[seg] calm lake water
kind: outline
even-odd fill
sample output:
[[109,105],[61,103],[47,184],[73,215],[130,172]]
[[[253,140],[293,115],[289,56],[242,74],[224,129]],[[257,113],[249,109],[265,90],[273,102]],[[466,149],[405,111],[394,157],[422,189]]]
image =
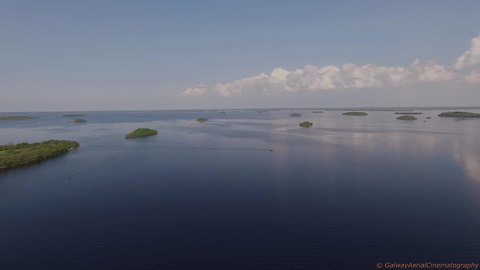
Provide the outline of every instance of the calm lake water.
[[[480,119],[458,120],[435,117],[440,111],[426,111],[414,122],[396,120],[393,112],[369,112],[368,117],[342,116],[338,110],[313,115],[310,110],[238,111],[107,112],[86,112],[88,124],[76,125],[61,117],[63,113],[32,113],[37,119],[14,122],[0,122],[0,144],[60,139],[78,140],[81,148],[60,157],[32,166],[0,172],[0,269],[315,269],[374,269],[377,262],[451,262],[480,263]],[[156,128],[159,132],[158,136],[129,140],[124,139],[125,134],[138,127]],[[298,127],[298,123],[308,120],[315,123],[309,130]],[[209,118],[208,123],[200,124],[193,120],[199,117]],[[301,119],[288,117],[293,112],[302,113]]]

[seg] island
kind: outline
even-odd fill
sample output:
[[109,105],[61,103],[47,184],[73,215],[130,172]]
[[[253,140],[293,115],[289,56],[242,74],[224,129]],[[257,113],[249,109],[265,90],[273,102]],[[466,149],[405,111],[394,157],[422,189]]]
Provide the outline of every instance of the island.
[[73,123],[80,124],[87,123],[87,120],[82,118],[78,118],[72,121],[75,122]]
[[18,121],[34,119],[34,117],[28,116],[10,116],[6,115],[8,116],[0,116],[0,121]]
[[454,111],[456,112],[444,112],[438,115],[440,117],[461,118],[480,118],[480,113],[464,112],[458,111]]
[[11,168],[32,164],[52,158],[68,152],[79,147],[79,143],[75,141],[61,140],[49,140],[37,143],[26,143],[14,144],[0,145],[0,171]]
[[356,111],[352,112],[346,112],[341,115],[354,116],[364,116],[368,115],[368,114],[364,112],[359,112]]
[[65,114],[63,115],[62,116],[62,117],[67,118],[79,118],[87,116],[84,114]]
[[415,116],[411,115],[403,115],[398,117],[395,119],[402,120],[417,120],[417,118]]
[[198,118],[195,120],[199,123],[203,123],[208,121],[208,119],[204,118]]
[[312,113],[324,113],[324,111],[318,110],[313,110]]
[[158,131],[153,129],[145,128],[137,128],[137,129],[131,132],[125,136],[126,139],[130,139],[134,138],[150,136],[157,135],[158,133]]
[[421,112],[395,112],[395,114],[408,115],[420,115],[423,113]]
[[294,113],[290,114],[290,117],[301,117],[301,114],[297,113]]
[[308,121],[306,121],[299,124],[299,126],[303,128],[309,128],[314,125],[313,124],[313,123]]

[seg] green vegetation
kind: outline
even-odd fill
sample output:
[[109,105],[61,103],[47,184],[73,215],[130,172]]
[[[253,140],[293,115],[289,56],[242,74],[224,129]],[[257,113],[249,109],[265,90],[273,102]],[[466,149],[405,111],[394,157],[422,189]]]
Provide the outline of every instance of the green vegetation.
[[0,121],[18,121],[34,119],[34,117],[28,116],[0,116]]
[[408,115],[420,115],[423,113],[421,112],[395,112],[395,114]]
[[78,118],[72,121],[77,124],[82,124],[87,122],[87,120],[86,119]]
[[398,117],[395,119],[402,120],[417,120],[417,118],[415,116],[411,115],[403,115]]
[[480,118],[480,113],[476,113],[466,112],[454,111],[456,112],[444,112],[438,115],[440,117],[444,117],[461,118]]
[[207,122],[209,120],[205,118],[199,118],[195,120],[198,122],[201,123]]
[[324,113],[324,111],[318,110],[313,110],[312,113]]
[[301,123],[300,122],[299,126],[305,128],[309,128],[314,125],[312,124],[314,123],[306,121]]
[[140,137],[152,136],[158,134],[158,131],[154,130],[155,129],[143,128],[137,128],[137,129],[131,132],[124,137],[127,139],[128,139]]
[[354,116],[364,116],[368,115],[367,113],[363,112],[359,112],[353,111],[355,112],[347,112],[343,113],[343,115]]
[[62,115],[62,117],[69,118],[77,118],[84,117],[87,115],[83,114],[66,114]]
[[75,141],[59,140],[50,140],[37,143],[25,143],[5,145],[0,145],[0,170],[31,164],[52,158],[67,152],[80,146],[79,143]]
[[294,113],[290,114],[290,117],[301,117],[301,114],[297,113]]

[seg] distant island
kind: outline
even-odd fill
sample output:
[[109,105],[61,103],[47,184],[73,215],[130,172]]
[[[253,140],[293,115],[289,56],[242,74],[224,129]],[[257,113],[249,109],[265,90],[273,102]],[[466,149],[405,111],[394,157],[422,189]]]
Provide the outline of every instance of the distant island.
[[363,112],[354,111],[352,112],[345,112],[341,115],[356,116],[364,116],[368,115],[367,113]]
[[423,113],[421,112],[395,112],[395,114],[408,115],[420,115]]
[[444,112],[438,115],[440,117],[461,118],[480,118],[480,113],[464,112],[458,111],[454,111],[456,112]]
[[85,114],[66,114],[62,115],[62,117],[67,118],[79,118],[84,117],[87,115]]
[[312,113],[324,113],[324,111],[318,110],[313,110]]
[[208,121],[208,119],[204,118],[197,118],[196,121],[200,123],[203,123]]
[[301,117],[301,114],[297,113],[294,113],[290,114],[290,117]]
[[142,137],[157,135],[158,133],[158,131],[153,129],[145,128],[137,128],[137,129],[131,132],[124,137],[127,139]]
[[312,124],[314,123],[307,121],[306,121],[301,123],[300,122],[299,126],[305,128],[309,128],[314,125]]
[[412,115],[403,115],[398,117],[395,119],[402,120],[417,120],[417,117],[416,117]]
[[61,140],[51,140],[38,143],[25,143],[5,145],[0,145],[0,170],[27,165],[35,163],[52,158],[65,153],[71,150],[79,147],[79,143],[75,141]]
[[0,121],[18,121],[34,119],[34,117],[28,116],[0,116]]
[[87,120],[82,118],[78,118],[72,121],[75,122],[73,123],[80,124],[87,123]]

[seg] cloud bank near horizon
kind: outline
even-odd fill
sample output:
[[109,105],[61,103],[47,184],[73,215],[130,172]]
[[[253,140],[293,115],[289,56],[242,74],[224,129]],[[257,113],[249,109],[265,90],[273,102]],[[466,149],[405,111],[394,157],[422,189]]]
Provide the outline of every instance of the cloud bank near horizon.
[[226,97],[231,97],[256,94],[272,95],[278,93],[294,93],[304,91],[314,92],[347,89],[357,89],[391,87],[432,83],[452,82],[472,84],[480,83],[480,34],[471,40],[470,48],[457,58],[453,65],[442,65],[432,61],[425,61],[415,60],[407,67],[393,67],[370,64],[360,65],[352,64],[321,66],[308,65],[303,68],[290,71],[279,67],[274,69],[268,74],[264,73],[254,76],[217,84],[211,88],[205,85],[199,85],[185,90],[178,95],[184,97],[198,97],[208,95],[216,95]]

